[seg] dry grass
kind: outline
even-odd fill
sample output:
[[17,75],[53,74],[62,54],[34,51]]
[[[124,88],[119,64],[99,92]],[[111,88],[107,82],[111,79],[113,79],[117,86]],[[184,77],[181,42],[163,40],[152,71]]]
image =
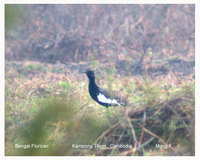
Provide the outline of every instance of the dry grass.
[[[16,62],[6,63],[6,75],[5,79],[6,91],[6,155],[112,155],[194,155],[194,106],[195,102],[194,95],[194,82],[182,82],[178,84],[164,80],[154,81],[147,77],[144,81],[141,77],[123,76],[118,75],[113,67],[107,70],[101,66],[95,67],[97,72],[100,71],[98,77],[98,82],[103,87],[114,88],[124,94],[127,98],[129,102],[128,107],[111,107],[107,109],[95,103],[89,96],[87,89],[87,80],[86,76],[75,71],[65,70],[67,66],[46,64],[35,62],[27,62],[26,63]],[[16,149],[14,144],[48,144],[50,149]],[[72,144],[91,144],[106,145],[106,147],[89,149],[72,149]],[[109,144],[122,145],[132,145],[132,148],[111,148]],[[170,149],[163,149],[155,148],[156,144],[165,145],[173,144]]]
[[[125,156],[132,155],[194,155],[194,114],[195,98],[194,94],[195,40],[195,4],[150,5],[146,4],[126,5],[39,5],[5,5],[5,28],[5,57],[6,61],[5,92],[5,109],[6,113],[5,126],[6,155],[73,155],[108,156],[121,155]],[[88,93],[88,81],[86,76],[80,73],[88,68],[95,70],[97,83],[103,88],[116,90],[128,103],[126,107],[112,107],[108,109],[99,105],[91,99]],[[49,144],[49,149],[16,149],[14,144],[33,144]],[[99,147],[91,149],[78,149],[72,148],[72,144],[99,145]],[[111,148],[111,145],[131,145],[131,148]],[[164,149],[171,143],[172,147]],[[155,147],[159,145],[163,147]]]

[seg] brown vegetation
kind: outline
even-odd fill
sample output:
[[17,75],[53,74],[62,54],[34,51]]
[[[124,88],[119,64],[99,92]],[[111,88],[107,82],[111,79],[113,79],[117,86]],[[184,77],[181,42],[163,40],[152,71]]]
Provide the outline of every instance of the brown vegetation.
[[[10,5],[6,5],[5,68],[5,106],[6,118],[5,122],[6,144],[6,155],[124,155],[194,155],[194,139],[195,89],[194,85],[195,79],[194,71],[195,63],[194,44],[195,40],[194,5],[141,5]],[[87,78],[81,72],[89,68],[95,70],[98,85],[104,88],[111,88],[123,94],[130,104],[126,107],[112,107],[108,109],[98,105],[89,97],[87,86]],[[14,144],[43,143],[50,145],[49,150],[23,150],[15,149]],[[103,148],[89,149],[72,149],[72,143],[107,145]],[[129,144],[134,147],[126,149],[110,148],[110,144]],[[156,144],[166,145],[173,144],[171,149],[156,148]],[[12,15],[17,15],[12,24]],[[15,13],[20,10],[19,14]]]

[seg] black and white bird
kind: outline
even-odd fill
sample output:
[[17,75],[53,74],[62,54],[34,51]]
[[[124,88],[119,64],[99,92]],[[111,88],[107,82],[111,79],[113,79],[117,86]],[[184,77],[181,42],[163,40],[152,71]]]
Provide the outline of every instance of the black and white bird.
[[89,70],[85,72],[89,80],[89,93],[93,100],[94,100],[101,105],[106,106],[104,107],[115,106],[125,106],[125,102],[120,102],[120,98],[115,96],[113,96],[110,94],[109,93],[111,92],[109,92],[104,89],[98,87],[95,82],[95,76],[93,71]]

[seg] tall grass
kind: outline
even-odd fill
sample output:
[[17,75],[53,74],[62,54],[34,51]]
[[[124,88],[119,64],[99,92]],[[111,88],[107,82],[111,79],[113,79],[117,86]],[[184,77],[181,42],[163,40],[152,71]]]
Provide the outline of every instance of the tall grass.
[[[147,78],[138,80],[130,76],[118,76],[115,68],[111,66],[108,70],[103,71],[102,66],[99,67],[100,79],[97,77],[99,85],[105,88],[113,89],[119,91],[129,102],[126,107],[114,107],[106,108],[99,105],[91,99],[88,93],[88,83],[85,75],[75,74],[65,74],[54,72],[55,68],[47,67],[42,64],[32,63],[34,64],[24,64],[20,67],[7,66],[6,79],[6,89],[5,93],[6,99],[5,107],[6,115],[6,147],[6,155],[98,155],[194,155],[194,106],[195,102],[194,95],[194,82],[186,83],[181,83],[178,85],[164,81],[158,82]],[[49,148],[33,148],[28,149],[20,148],[16,148],[15,144],[24,145],[30,144],[43,145],[47,145]],[[93,145],[92,149],[73,148],[72,144],[87,145]],[[165,145],[173,144],[171,149],[156,148],[156,144]],[[133,148],[113,148],[109,145],[131,145]],[[95,145],[103,146],[95,148]]]

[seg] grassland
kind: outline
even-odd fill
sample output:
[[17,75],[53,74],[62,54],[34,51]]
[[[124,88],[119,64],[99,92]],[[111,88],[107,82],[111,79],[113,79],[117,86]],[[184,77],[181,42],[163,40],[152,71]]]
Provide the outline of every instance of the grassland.
[[[133,155],[194,155],[194,137],[195,89],[194,80],[185,80],[175,79],[172,74],[163,75],[158,78],[153,80],[149,77],[134,76],[127,74],[119,74],[114,66],[107,66],[99,64],[91,63],[89,67],[93,68],[97,74],[97,83],[104,88],[110,88],[120,92],[126,98],[129,103],[127,107],[116,107],[104,108],[93,101],[88,94],[88,81],[86,76],[80,73],[80,70],[86,68],[84,63],[81,68],[72,67],[68,65],[60,64],[52,64],[29,61],[20,62],[14,61],[6,62],[5,87],[5,154],[10,156],[17,155],[78,155],[100,156]],[[49,146],[43,149],[39,148],[23,149],[15,148],[15,144],[44,144]],[[93,145],[99,145],[99,147],[89,149],[73,148],[72,144]],[[111,144],[118,145],[132,145],[132,148],[114,148],[110,147]],[[157,147],[158,145],[167,146],[171,145],[172,147],[166,149]]]

